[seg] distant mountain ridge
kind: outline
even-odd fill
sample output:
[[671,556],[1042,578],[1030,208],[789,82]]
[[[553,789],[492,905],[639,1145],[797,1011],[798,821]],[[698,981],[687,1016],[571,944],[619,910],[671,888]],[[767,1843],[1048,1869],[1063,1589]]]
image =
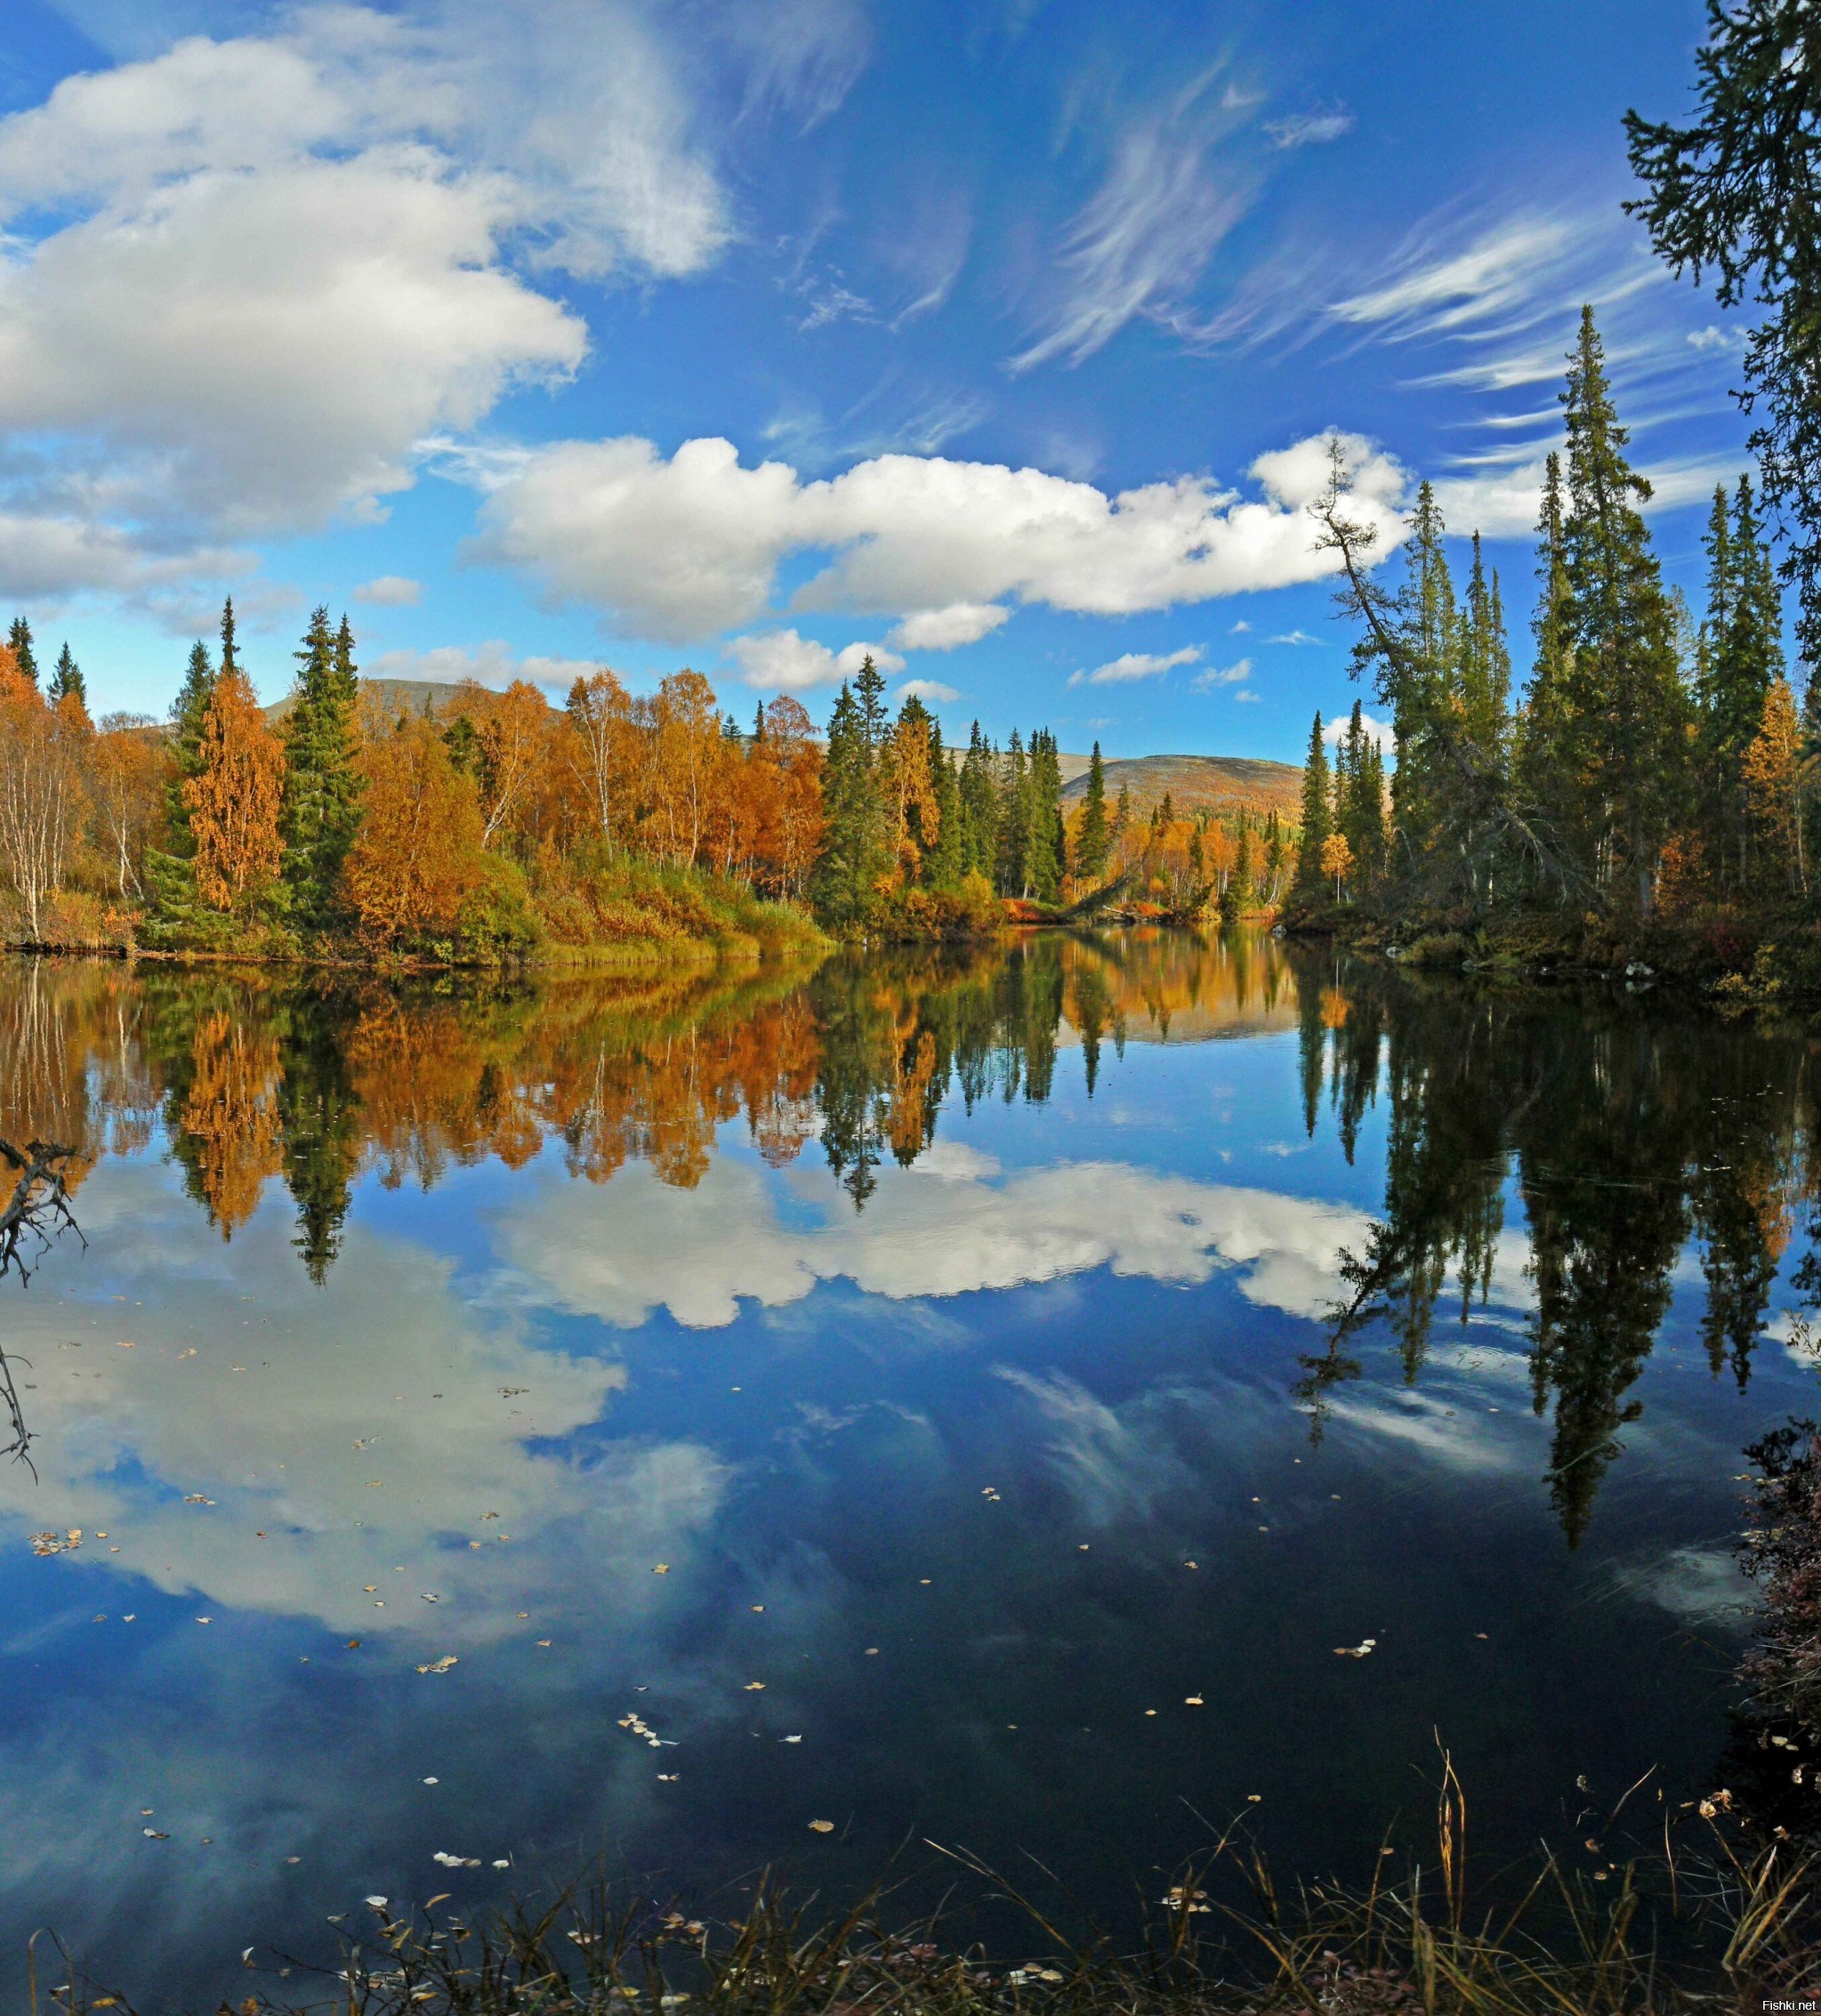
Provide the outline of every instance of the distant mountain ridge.
[[[1116,802],[1123,786],[1130,791],[1133,811],[1147,814],[1167,792],[1178,811],[1191,812],[1204,809],[1219,813],[1277,811],[1293,819],[1299,810],[1302,778],[1301,767],[1269,760],[1189,754],[1159,754],[1133,759],[1106,760],[1104,769],[1108,800]],[[1066,808],[1085,797],[1088,758],[1063,757],[1065,782],[1061,796]]]

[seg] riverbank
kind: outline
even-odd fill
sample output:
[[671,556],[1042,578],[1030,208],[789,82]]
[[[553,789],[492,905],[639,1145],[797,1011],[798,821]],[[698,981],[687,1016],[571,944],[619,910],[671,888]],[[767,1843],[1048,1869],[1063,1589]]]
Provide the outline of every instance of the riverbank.
[[1743,913],[1717,907],[1692,909],[1666,916],[1623,920],[1549,910],[1471,911],[1464,908],[1413,907],[1390,914],[1354,905],[1287,906],[1280,920],[1285,936],[1304,940],[1327,940],[1412,968],[1487,972],[1495,976],[1538,980],[1600,979],[1680,985],[1744,1004],[1821,996],[1821,925],[1806,911]]
[[[340,1933],[341,1951],[311,1964],[308,1938],[266,1955],[248,1947],[243,2016],[356,2009],[369,2016],[605,2016],[608,2011],[690,2012],[692,2016],[858,2016],[861,2011],[956,2016],[1679,2016],[1812,2006],[1821,1989],[1821,1933],[1809,1868],[1776,1843],[1755,1851],[1708,1804],[1695,1822],[1709,1840],[1679,1853],[1666,1827],[1662,1850],[1588,1871],[1539,1853],[1513,1906],[1469,1899],[1462,1789],[1448,1773],[1442,1781],[1437,1857],[1358,1891],[1322,1883],[1277,1888],[1267,1864],[1229,1830],[1205,1858],[1158,1880],[1137,1941],[1122,1949],[1100,1934],[1063,1931],[1060,1912],[967,1855],[939,1851],[947,1895],[939,1915],[919,1918],[893,1913],[901,1867],[844,1912],[794,1899],[770,1873],[756,1878],[730,1917],[658,1901],[635,1887],[591,1880],[478,1913],[444,1894],[418,1907],[375,1895]],[[125,2004],[123,1995],[85,1980],[75,1958],[52,2006],[74,2016]],[[1024,1928],[986,1943],[961,1933],[962,1922],[980,1907]]]
[[36,935],[26,931],[21,916],[0,916],[0,948],[12,953],[99,956],[184,964],[277,964],[375,972],[520,967],[555,971],[634,972],[828,953],[834,945],[805,908],[764,899],[733,880],[629,858],[592,874],[527,875],[508,862],[443,934],[386,938],[344,930],[303,934],[279,917],[189,920],[175,925],[136,907],[108,906],[85,894],[62,895],[44,905]]

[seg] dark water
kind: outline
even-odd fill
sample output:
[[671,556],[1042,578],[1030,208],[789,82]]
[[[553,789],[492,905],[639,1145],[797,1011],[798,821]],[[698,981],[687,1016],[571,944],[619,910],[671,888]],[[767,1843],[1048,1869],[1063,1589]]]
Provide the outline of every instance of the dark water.
[[1038,940],[982,958],[834,963],[818,972],[395,992],[94,965],[0,967],[0,1134],[79,1141],[93,1157],[74,1197],[81,1230],[0,1293],[37,1466],[0,1469],[0,1963],[10,2000],[30,1931],[49,1923],[152,2007],[248,1985],[243,1947],[329,1956],[333,1915],[371,1895],[481,1903],[594,1855],[696,1899],[768,1861],[835,1893],[926,1838],[1007,1866],[1036,1853],[1082,1907],[1110,1918],[1241,1809],[1283,1871],[1363,1873],[1384,1836],[1428,1834],[1440,1738],[1468,1789],[1474,1846],[1489,1866],[1550,1835],[1655,1767],[1638,1801],[1688,1799],[1718,1782],[1745,1594],[1732,1567],[1744,1444],[1820,1398],[1800,1320],[1821,1088],[1809,1039],[1615,994],[1500,996],[1179,936]]

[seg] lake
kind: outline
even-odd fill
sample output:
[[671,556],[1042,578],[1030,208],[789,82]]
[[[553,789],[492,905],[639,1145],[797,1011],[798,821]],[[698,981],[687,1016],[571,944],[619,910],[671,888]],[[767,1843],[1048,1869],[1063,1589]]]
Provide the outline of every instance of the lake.
[[1111,1923],[1238,1814],[1283,1873],[1365,1875],[1383,1842],[1430,1838],[1442,1745],[1467,1788],[1475,1858],[1494,1869],[1542,1835],[1579,1853],[1580,1815],[1632,1785],[1645,1821],[1721,1781],[1746,1590],[1734,1567],[1744,1444],[1820,1399],[1799,1285],[1821,1153],[1815,1049],[1801,1029],[1726,1020],[1647,991],[1509,992],[1356,966],[1259,939],[1134,932],[718,974],[496,982],[452,976],[392,988],[325,976],[15,961],[0,968],[0,1133],[80,1145],[77,1225],[0,1289],[31,1460],[1,1465],[0,1967],[12,1997],[31,1931],[48,1923],[149,2007],[277,1983],[270,1948],[330,1961],[337,1914],[446,1892],[476,1908],[596,1859],[699,1908],[767,1863],[833,1898],[903,1852],[912,1897],[946,1880],[928,1842],[971,1853]]

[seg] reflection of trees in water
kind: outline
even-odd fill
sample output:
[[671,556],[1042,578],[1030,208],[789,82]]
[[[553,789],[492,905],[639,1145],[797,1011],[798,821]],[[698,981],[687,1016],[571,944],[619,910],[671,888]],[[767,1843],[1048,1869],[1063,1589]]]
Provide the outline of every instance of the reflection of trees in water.
[[986,1100],[1048,1101],[1067,1037],[1078,1039],[1088,1095],[1097,1088],[1103,1044],[1110,1040],[1120,1056],[1137,1027],[1166,1040],[1193,1016],[1192,1034],[1204,1036],[1275,1008],[1282,982],[1282,955],[1271,941],[1158,932],[1125,939],[1039,934],[984,951],[934,950],[882,959],[847,958],[825,965],[810,986],[822,1044],[817,1085],[824,1150],[837,1178],[858,1208],[872,1196],[886,1153],[906,1167],[931,1144],[941,1104],[953,1091],[969,1113]]
[[366,1170],[385,1185],[434,1185],[448,1170],[494,1158],[518,1168],[559,1141],[570,1174],[601,1182],[633,1159],[679,1188],[701,1181],[721,1126],[744,1116],[757,1153],[773,1167],[791,1163],[818,1133],[849,1195],[864,1204],[883,1155],[906,1165],[930,1146],[943,1098],[1046,1101],[1071,1030],[1078,1034],[1091,1094],[1107,1042],[1122,1051],[1131,1030],[1164,1036],[1196,1016],[1195,1033],[1274,1007],[1283,966],[1277,948],[1138,933],[1130,939],[1035,938],[1002,949],[833,963],[815,975],[776,970],[512,982],[465,979],[388,988],[337,976],[223,968],[141,970],[98,962],[9,964],[0,982],[0,1129],[77,1143],[85,1159],[146,1147],[160,1118],[188,1192],[227,1238],[246,1223],[276,1177],[296,1205],[295,1247],[312,1278],[323,1280],[339,1252],[352,1182]]
[[1387,1323],[1409,1380],[1422,1370],[1444,1287],[1456,1282],[1462,1325],[1488,1292],[1498,1254],[1507,1181],[1514,1176],[1529,1224],[1533,1403],[1539,1416],[1554,1410],[1550,1489],[1570,1541],[1584,1533],[1600,1481],[1619,1450],[1618,1431],[1641,1411],[1626,1395],[1640,1373],[1672,1299],[1675,1264],[1691,1233],[1698,1242],[1706,1294],[1701,1329],[1716,1376],[1728,1367],[1744,1386],[1798,1199],[1809,1194],[1800,1120],[1813,1093],[1801,1041],[1608,998],[1482,994],[1357,970],[1324,986],[1313,968],[1300,974],[1304,1115],[1312,1133],[1325,1089],[1350,1160],[1362,1111],[1382,1093],[1386,1108],[1385,1200],[1363,1252],[1343,1264],[1349,1295],[1334,1314],[1327,1352],[1307,1358],[1298,1391],[1319,1423],[1332,1388],[1359,1373],[1354,1342],[1368,1326]]

